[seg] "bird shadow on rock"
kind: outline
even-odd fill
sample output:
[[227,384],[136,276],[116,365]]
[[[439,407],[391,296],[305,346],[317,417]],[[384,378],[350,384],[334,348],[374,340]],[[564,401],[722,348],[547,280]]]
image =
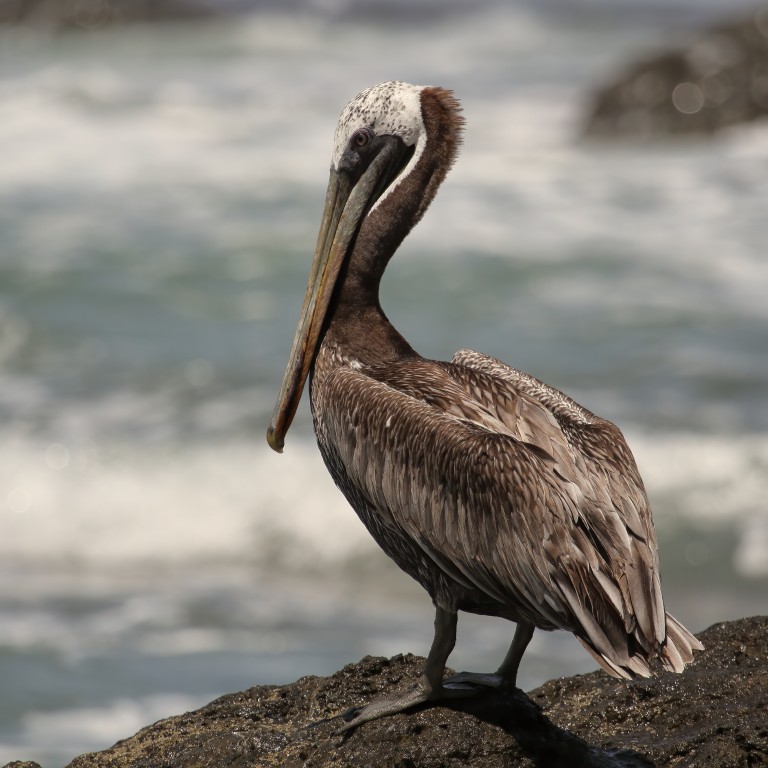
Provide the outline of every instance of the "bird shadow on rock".
[[[500,729],[512,739],[507,741],[510,752],[520,751],[519,758],[527,758],[537,768],[655,768],[655,764],[648,758],[633,750],[606,748],[590,744],[580,737],[556,725],[545,715],[540,707],[520,689],[485,689],[475,697],[420,705],[410,710],[404,717],[413,719],[417,712],[426,715],[419,724],[395,725],[392,717],[365,723],[339,735],[341,749],[358,732],[379,754],[383,741],[394,741],[403,746],[401,730],[422,740],[426,748],[428,740],[426,723],[436,723],[445,728],[441,746],[450,752],[450,746],[446,743],[454,732],[458,741],[466,738],[466,729],[458,728],[452,719],[469,715],[479,722],[471,732],[472,740],[484,738],[482,723],[492,726],[492,730]],[[339,724],[342,715],[311,724],[310,728],[325,725]],[[447,729],[442,721],[447,714],[444,710],[452,710]],[[389,726],[382,725],[388,720],[393,723]]]
[[522,753],[532,761],[537,768],[655,768],[655,764],[645,756],[632,750],[604,748],[592,745],[573,733],[556,725],[542,712],[541,708],[520,689],[504,690],[493,690],[472,699],[454,701],[446,705],[452,709],[470,714],[482,721],[500,728],[513,737]]

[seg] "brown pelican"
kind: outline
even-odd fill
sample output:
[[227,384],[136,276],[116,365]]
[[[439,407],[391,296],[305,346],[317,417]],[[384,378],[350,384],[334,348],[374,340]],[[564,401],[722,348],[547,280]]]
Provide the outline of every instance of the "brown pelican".
[[[269,446],[280,452],[309,374],[314,427],[321,454],[334,480],[381,548],[428,591],[436,608],[434,639],[421,681],[403,697],[347,712],[348,727],[431,700],[476,693],[475,683],[515,685],[518,665],[535,628],[572,631],[602,668],[616,677],[647,676],[659,668],[680,672],[701,644],[663,608],[656,538],[646,495],[634,459],[618,428],[537,379],[484,354],[460,349],[448,363],[421,358],[389,322],[379,303],[379,283],[390,258],[426,210],[457,155],[463,124],[459,104],[450,91],[390,81],[362,92],[343,109],[337,128],[325,206],[310,278],[291,354],[268,434]],[[458,610],[506,618],[518,623],[510,649],[495,676],[464,674],[443,680],[445,665],[455,642]]]

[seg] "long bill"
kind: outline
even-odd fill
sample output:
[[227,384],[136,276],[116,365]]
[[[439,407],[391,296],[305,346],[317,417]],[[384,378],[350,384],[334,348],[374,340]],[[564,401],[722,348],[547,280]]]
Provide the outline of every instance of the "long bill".
[[391,153],[385,150],[375,158],[357,182],[353,184],[347,174],[331,169],[320,230],[305,297],[284,378],[267,433],[267,440],[271,448],[277,452],[282,452],[285,437],[297,409],[305,383],[319,345],[324,324],[338,278],[352,242],[371,203],[381,192],[382,177],[391,162]]

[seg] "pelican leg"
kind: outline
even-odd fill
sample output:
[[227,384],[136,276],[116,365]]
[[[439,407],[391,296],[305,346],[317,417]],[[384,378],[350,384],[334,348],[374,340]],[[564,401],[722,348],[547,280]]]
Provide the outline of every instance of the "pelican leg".
[[355,707],[342,714],[341,718],[347,723],[335,732],[342,733],[365,722],[398,713],[427,702],[450,698],[461,698],[475,695],[481,690],[472,685],[452,684],[447,687],[443,685],[443,675],[447,659],[454,647],[456,638],[457,614],[437,607],[435,619],[435,634],[422,677],[415,686],[397,699],[377,701],[363,707]]
[[533,635],[535,627],[531,623],[520,621],[517,624],[513,640],[503,662],[496,673],[511,687],[516,687],[516,679],[519,665],[523,655]]
[[501,665],[495,673],[488,674],[482,673],[462,672],[445,680],[444,685],[449,688],[458,685],[477,685],[497,688],[504,684],[514,688],[516,684],[516,678],[519,664],[526,648],[532,637],[534,630],[534,625],[520,621],[517,625],[513,640],[507,653]]

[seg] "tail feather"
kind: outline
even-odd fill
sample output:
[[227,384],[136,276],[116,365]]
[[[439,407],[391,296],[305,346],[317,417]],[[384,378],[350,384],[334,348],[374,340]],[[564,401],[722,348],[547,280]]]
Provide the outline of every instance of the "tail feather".
[[[673,647],[681,658],[681,664],[679,668],[672,667],[673,671],[681,672],[685,665],[692,661],[694,650],[702,651],[704,647],[697,638],[670,614],[666,614],[667,622],[667,641],[664,650]],[[666,663],[664,667],[671,668]]]
[[[654,644],[654,650],[642,649],[640,653],[632,653],[627,649],[612,648],[608,649],[597,649],[588,638],[578,637],[581,643],[603,669],[614,677],[628,679],[652,676],[659,665],[665,670],[680,673],[693,659],[693,650],[703,650],[703,646],[690,631],[671,615],[666,613],[666,638],[661,647]],[[636,643],[636,648],[641,646]]]

